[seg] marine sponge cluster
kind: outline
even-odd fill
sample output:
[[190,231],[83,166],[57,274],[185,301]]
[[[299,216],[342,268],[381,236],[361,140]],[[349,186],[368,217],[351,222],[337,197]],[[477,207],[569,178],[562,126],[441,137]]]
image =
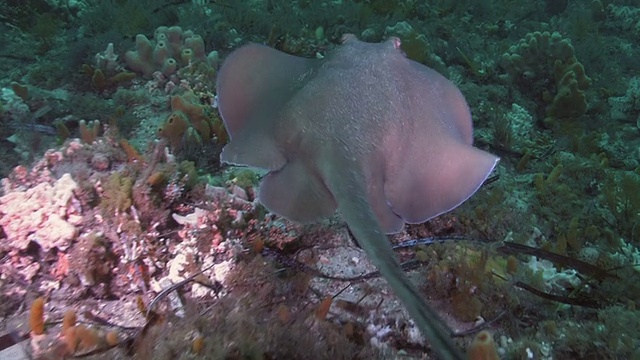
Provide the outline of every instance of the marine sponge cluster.
[[221,120],[214,113],[213,109],[209,106],[201,103],[199,98],[193,92],[189,91],[181,95],[176,95],[171,98],[171,113],[163,125],[159,128],[158,132],[159,136],[166,138],[173,149],[179,149],[185,144],[201,144],[209,141],[215,136],[219,144],[226,144],[228,137]]
[[563,38],[559,32],[540,32],[536,31],[525,35],[516,45],[511,46],[507,52],[502,55],[502,63],[510,76],[515,77],[522,75],[529,77],[535,75],[537,71],[542,70],[549,61],[559,60],[565,62],[574,56],[574,49],[569,39]]
[[64,313],[59,334],[56,338],[51,333],[49,341],[44,341],[47,330],[45,320],[45,300],[42,296],[35,299],[30,307],[29,318],[29,325],[32,335],[38,335],[39,339],[34,341],[38,348],[45,344],[51,348],[50,352],[38,358],[64,358],[73,357],[73,355],[85,355],[92,350],[103,350],[114,347],[119,344],[120,341],[118,332],[112,331],[103,331],[97,326],[87,326],[83,324],[78,324],[78,318],[74,310],[68,310]]
[[137,73],[141,74],[145,78],[150,79],[155,71],[160,71],[164,76],[169,76],[175,73],[178,69],[187,65],[192,61],[202,61],[206,62],[217,60],[217,52],[213,51],[208,54],[205,51],[205,46],[203,38],[199,35],[194,34],[191,30],[183,31],[181,27],[177,26],[168,27],[164,26],[160,26],[155,30],[153,40],[148,39],[144,34],[137,34],[135,42],[135,50],[127,51],[124,56],[124,61],[130,69]]
[[575,59],[575,55],[565,61],[557,60],[554,63],[554,75],[556,83],[556,92],[552,99],[549,94],[547,101],[551,104],[547,107],[547,115],[557,118],[564,118],[575,117],[584,114],[587,110],[587,104],[584,93],[591,84],[591,80],[585,73],[583,65]]
[[584,67],[575,57],[575,52],[570,40],[561,36],[558,32],[536,32],[528,34],[515,45],[511,46],[507,52],[502,55],[501,65],[507,72],[501,77],[508,82],[518,84],[529,89],[538,90],[532,85],[538,82],[545,83],[552,75],[555,81],[555,89],[541,89],[544,101],[548,104],[546,111],[547,116],[558,118],[576,117],[585,113],[587,109],[585,92],[591,83],[591,79],[586,75]]

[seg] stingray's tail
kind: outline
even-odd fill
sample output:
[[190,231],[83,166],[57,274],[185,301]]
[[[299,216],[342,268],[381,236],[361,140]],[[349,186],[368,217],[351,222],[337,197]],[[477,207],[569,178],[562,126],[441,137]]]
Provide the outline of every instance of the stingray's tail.
[[447,328],[431,307],[424,301],[415,288],[408,280],[394,256],[393,251],[387,237],[382,231],[368,202],[363,184],[362,176],[352,166],[344,166],[339,174],[334,174],[333,178],[335,183],[329,184],[336,199],[343,218],[346,222],[358,242],[400,299],[431,346],[440,359],[465,359],[464,355],[454,343]]

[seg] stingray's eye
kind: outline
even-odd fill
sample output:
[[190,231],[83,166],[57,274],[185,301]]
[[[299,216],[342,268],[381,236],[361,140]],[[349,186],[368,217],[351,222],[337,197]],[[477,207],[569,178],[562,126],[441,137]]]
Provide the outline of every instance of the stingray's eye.
[[526,81],[530,81],[534,80],[536,76],[535,72],[534,72],[530,70],[526,70],[528,71],[524,71],[521,75],[522,80]]

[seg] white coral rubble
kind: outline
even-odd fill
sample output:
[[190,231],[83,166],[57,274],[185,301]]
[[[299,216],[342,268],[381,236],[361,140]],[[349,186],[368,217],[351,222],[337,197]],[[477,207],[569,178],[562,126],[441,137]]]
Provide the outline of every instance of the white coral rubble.
[[76,226],[80,221],[80,216],[77,209],[72,206],[72,202],[75,198],[73,192],[78,186],[69,173],[65,174],[53,184],[41,183],[27,190],[10,192],[0,198],[0,224],[6,235],[11,247],[24,251],[32,240],[37,243],[46,251],[55,247],[64,251],[78,234],[78,230]]

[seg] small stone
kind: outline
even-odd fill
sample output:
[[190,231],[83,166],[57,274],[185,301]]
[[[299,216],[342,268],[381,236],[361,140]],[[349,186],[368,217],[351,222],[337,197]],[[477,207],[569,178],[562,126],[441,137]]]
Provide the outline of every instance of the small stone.
[[104,171],[109,169],[110,165],[110,160],[105,154],[99,153],[97,153],[92,156],[91,161],[91,167],[96,170],[100,171]]

